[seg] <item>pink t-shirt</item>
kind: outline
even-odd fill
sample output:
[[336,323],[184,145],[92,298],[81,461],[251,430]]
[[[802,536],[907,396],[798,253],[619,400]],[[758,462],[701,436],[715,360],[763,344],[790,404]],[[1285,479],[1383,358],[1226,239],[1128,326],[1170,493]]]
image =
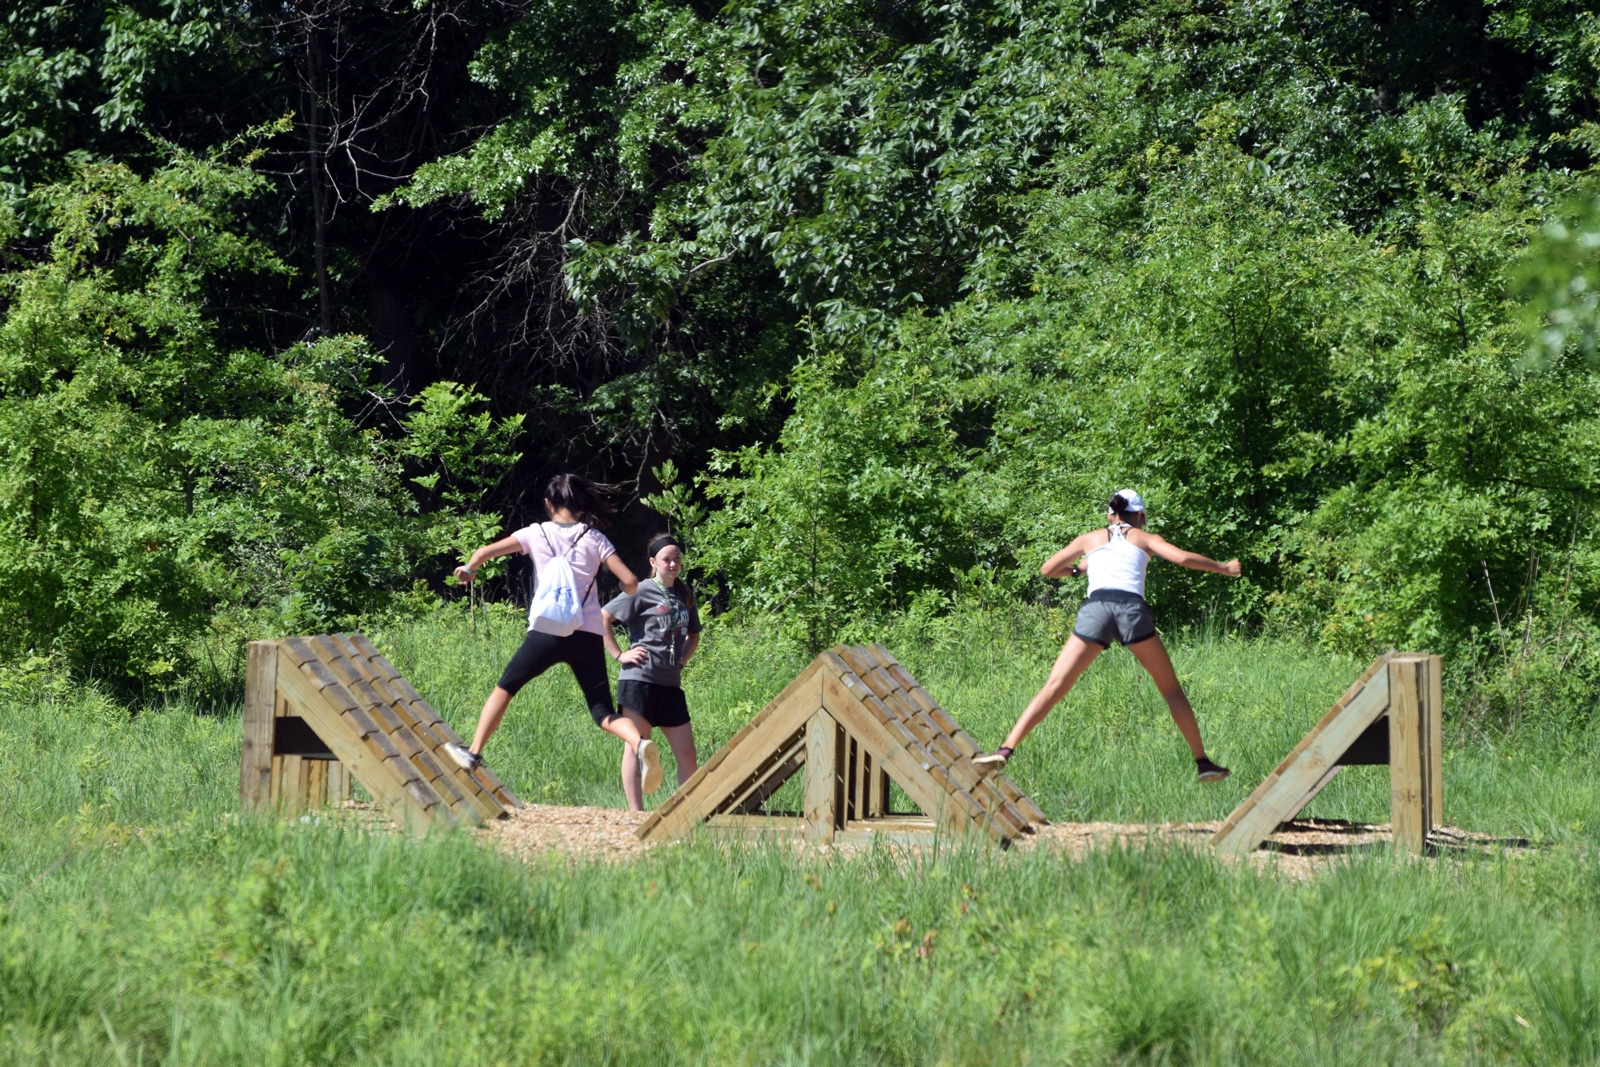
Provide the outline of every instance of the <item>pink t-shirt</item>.
[[523,552],[532,558],[537,573],[542,573],[546,564],[556,555],[564,555],[573,569],[577,590],[583,601],[583,621],[578,629],[597,634],[603,634],[602,605],[596,578],[601,565],[616,552],[613,545],[604,534],[581,523],[567,526],[553,522],[545,522],[514,531]]

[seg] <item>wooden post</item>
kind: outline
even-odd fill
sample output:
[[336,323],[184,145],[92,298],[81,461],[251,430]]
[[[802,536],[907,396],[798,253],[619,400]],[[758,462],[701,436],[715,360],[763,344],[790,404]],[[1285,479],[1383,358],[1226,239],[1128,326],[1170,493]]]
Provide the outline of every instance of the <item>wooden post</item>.
[[1430,715],[1427,696],[1427,657],[1408,657],[1391,659],[1389,725],[1391,785],[1391,823],[1395,847],[1422,854],[1432,822],[1432,802],[1434,790],[1430,781],[1433,759],[1430,749]]
[[1429,655],[1427,659],[1428,684],[1426,688],[1427,702],[1427,722],[1430,758],[1430,808],[1432,825],[1446,825],[1442,804],[1442,658],[1437,655]]
[[277,644],[271,641],[250,642],[248,647],[241,764],[240,799],[243,810],[261,810],[271,803],[273,730],[277,699],[276,686]]
[[827,711],[821,709],[810,717],[807,728],[806,761],[804,771],[804,815],[808,828],[808,836],[813,842],[831,844],[841,811],[839,788],[841,784],[838,764],[841,751],[839,725]]

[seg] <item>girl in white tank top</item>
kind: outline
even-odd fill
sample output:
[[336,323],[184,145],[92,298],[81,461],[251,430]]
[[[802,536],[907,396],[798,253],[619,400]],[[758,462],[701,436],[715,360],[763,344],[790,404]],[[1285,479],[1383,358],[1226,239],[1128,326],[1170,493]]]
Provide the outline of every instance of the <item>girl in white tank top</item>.
[[1087,595],[1092,600],[1100,590],[1114,590],[1134,593],[1142,599],[1145,594],[1146,574],[1151,555],[1127,541],[1126,532],[1134,527],[1126,523],[1113,523],[1107,527],[1109,536],[1105,543],[1087,553],[1083,566],[1088,575]]
[[994,752],[973,757],[972,763],[983,772],[1003,767],[1023,738],[1048,715],[1094,658],[1112,643],[1123,643],[1152,677],[1195,760],[1200,781],[1218,781],[1230,772],[1207,758],[1193,710],[1183,691],[1144,598],[1147,567],[1153,555],[1188,568],[1237,577],[1241,571],[1238,559],[1222,563],[1177,547],[1143,529],[1146,518],[1143,500],[1133,490],[1123,490],[1110,499],[1106,526],[1080,535],[1040,567],[1044,577],[1089,576],[1087,597],[1078,614],[1073,633],[1055,662],[1050,678],[1020,716],[1003,745]]

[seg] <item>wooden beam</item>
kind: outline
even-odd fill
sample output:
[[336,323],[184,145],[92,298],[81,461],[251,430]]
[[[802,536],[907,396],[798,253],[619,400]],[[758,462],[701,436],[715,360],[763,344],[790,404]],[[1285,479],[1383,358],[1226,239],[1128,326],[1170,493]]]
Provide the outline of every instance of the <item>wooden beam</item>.
[[[465,742],[439,714],[361,632],[339,636],[343,642],[347,642],[365,658],[368,664],[382,679],[388,687],[408,704],[414,717],[427,725],[446,742],[465,746]],[[482,766],[468,775],[480,789],[488,793],[504,810],[523,808],[522,803],[487,766]]]
[[794,732],[802,729],[821,703],[818,682],[821,671],[807,670],[743,729],[642,824],[636,834],[641,840],[656,836],[677,837],[704,821],[755,773]]
[[[455,825],[457,820],[440,798],[381,732],[361,736],[346,708],[357,710],[347,692],[336,685],[320,689],[312,674],[303,672],[294,660],[294,653],[281,647],[277,674],[279,692],[288,699],[296,712],[307,721],[337,757],[373,797],[410,832],[421,834],[437,824]],[[344,692],[339,699],[333,690]]]
[[1389,663],[1389,682],[1391,705],[1389,714],[1391,822],[1394,845],[1418,855],[1423,851],[1431,821],[1429,807],[1431,792],[1427,781],[1430,759],[1427,747],[1426,711],[1421,691],[1424,680],[1418,659],[1396,659]]
[[1213,847],[1221,854],[1248,855],[1282,822],[1295,817],[1325,774],[1363,730],[1390,708],[1388,657],[1380,657],[1312,729],[1269,777],[1235,810],[1213,838]]
[[808,837],[814,842],[824,844],[832,843],[834,832],[842,823],[840,752],[843,733],[837,721],[825,710],[818,709],[809,719],[806,732],[806,743],[804,816],[808,825]]
[[1447,825],[1442,802],[1442,657],[1430,654],[1427,658],[1427,684],[1425,692],[1427,700],[1427,729],[1429,754],[1430,818],[1433,826]]
[[243,810],[260,810],[269,807],[271,800],[272,753],[277,700],[276,670],[278,660],[277,643],[270,641],[256,641],[248,644],[241,758],[240,800]]
[[[973,826],[972,820],[947,789],[940,788],[931,771],[939,765],[925,749],[918,753],[895,736],[851,690],[846,684],[845,674],[828,671],[822,675],[823,703],[834,718],[865,745],[876,761],[926,814],[937,818],[953,835],[962,836]],[[841,672],[845,664],[838,662]]]

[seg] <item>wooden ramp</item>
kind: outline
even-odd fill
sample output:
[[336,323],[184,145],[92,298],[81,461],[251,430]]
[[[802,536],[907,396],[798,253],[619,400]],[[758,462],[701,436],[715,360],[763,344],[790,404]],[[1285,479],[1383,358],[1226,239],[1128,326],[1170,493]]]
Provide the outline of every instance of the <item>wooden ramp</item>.
[[278,810],[288,813],[337,803],[349,796],[352,775],[402,826],[417,834],[436,826],[475,825],[489,818],[502,818],[520,803],[486,767],[468,775],[443,750],[444,744],[462,740],[380,652],[360,633],[253,642],[249,644],[240,794],[245,810]]
[[1442,821],[1441,748],[1441,657],[1420,653],[1389,653],[1378,658],[1250,796],[1234,810],[1213,838],[1213,847],[1222,854],[1245,855],[1255,850],[1279,825],[1293,819],[1344,766],[1389,764],[1391,788],[1391,822],[1395,844],[1420,854],[1430,829]]
[[[645,840],[674,840],[700,827],[739,834],[787,834],[822,843],[883,841],[930,844],[939,835],[961,837],[973,833],[1005,845],[1045,821],[1042,811],[1003,774],[982,776],[969,761],[980,748],[881,645],[836,647],[820,656],[640,825],[638,837]],[[803,811],[765,811],[765,802],[796,774],[803,774]],[[921,811],[898,813],[889,810],[890,782],[898,785]]]

